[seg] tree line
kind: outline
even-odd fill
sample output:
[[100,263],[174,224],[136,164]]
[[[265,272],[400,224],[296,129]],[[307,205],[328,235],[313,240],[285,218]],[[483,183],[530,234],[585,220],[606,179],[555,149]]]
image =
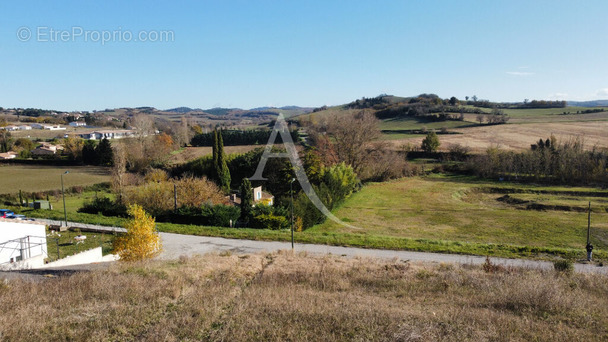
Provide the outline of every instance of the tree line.
[[541,139],[528,150],[523,152],[506,151],[495,148],[489,148],[485,154],[474,156],[468,160],[468,168],[479,176],[487,178],[500,178],[512,180],[532,180],[541,182],[571,185],[589,185],[600,184],[605,186],[608,182],[608,151],[594,147],[590,150],[585,149],[582,137],[575,137],[561,141],[557,141],[556,137],[552,136],[546,139]]
[[[272,132],[271,130],[222,130],[221,133],[224,147],[225,146],[252,145],[265,144],[267,143]],[[215,132],[211,132],[207,133],[203,133],[197,134],[192,138],[190,142],[192,146],[213,146],[214,142],[214,136]],[[299,137],[297,130],[290,131],[293,141],[298,141]],[[282,142],[280,135],[278,135],[277,140],[278,144]]]

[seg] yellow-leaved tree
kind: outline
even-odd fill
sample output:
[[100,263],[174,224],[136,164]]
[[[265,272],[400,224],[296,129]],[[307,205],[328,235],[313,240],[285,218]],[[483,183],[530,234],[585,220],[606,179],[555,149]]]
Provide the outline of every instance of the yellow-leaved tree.
[[137,204],[129,205],[128,212],[132,219],[128,220],[125,226],[127,231],[124,235],[120,236],[114,240],[114,251],[120,256],[120,260],[127,261],[136,261],[154,257],[161,252],[162,248],[159,235],[155,230],[155,219],[145,212],[143,208]]

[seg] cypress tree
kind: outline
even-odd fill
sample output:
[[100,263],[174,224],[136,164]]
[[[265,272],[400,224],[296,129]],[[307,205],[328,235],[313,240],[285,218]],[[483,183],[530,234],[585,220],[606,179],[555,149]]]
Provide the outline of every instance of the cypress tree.
[[218,139],[218,135],[217,128],[215,128],[213,134],[212,154],[213,158],[213,164],[216,171],[216,174],[219,168],[218,163]]
[[253,193],[252,186],[248,178],[243,178],[240,188],[241,200],[241,213],[240,217],[241,221],[247,223],[252,212],[253,198]]
[[226,156],[223,147],[223,141],[221,131],[217,132],[217,149],[216,153],[217,157],[217,169],[218,179],[220,187],[224,192],[228,192],[230,189],[231,178],[229,169],[228,168],[226,160]]

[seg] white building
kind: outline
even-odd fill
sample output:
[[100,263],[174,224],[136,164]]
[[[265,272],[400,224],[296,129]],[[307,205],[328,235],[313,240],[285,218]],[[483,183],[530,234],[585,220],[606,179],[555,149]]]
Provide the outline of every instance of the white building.
[[47,256],[46,230],[45,225],[32,222],[13,220],[15,219],[0,219],[0,270],[32,268],[40,267],[44,264],[44,260]]
[[130,137],[134,136],[135,132],[131,130],[102,130],[98,131],[84,133],[80,133],[77,135],[84,139],[89,140],[101,140],[105,138],[110,139],[118,139]]
[[85,124],[87,123],[83,122],[74,121],[69,123],[69,126],[76,127],[83,127],[87,125]]
[[66,130],[66,128],[59,125],[45,125],[44,124],[43,129],[48,130],[54,131],[57,130]]
[[10,151],[5,153],[0,153],[0,159],[15,159],[17,157],[17,153],[15,152]]

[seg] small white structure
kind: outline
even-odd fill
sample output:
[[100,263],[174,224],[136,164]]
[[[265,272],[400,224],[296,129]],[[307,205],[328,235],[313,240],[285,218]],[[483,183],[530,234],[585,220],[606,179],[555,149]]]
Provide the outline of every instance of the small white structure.
[[20,130],[31,130],[32,128],[31,126],[27,125],[21,125],[19,126],[18,126]]
[[14,131],[18,130],[18,127],[14,125],[7,125],[9,126],[5,126],[3,129],[7,131]]
[[0,219],[0,270],[23,269],[36,268],[44,265],[44,260],[47,256],[46,232],[45,225],[32,222],[19,221],[8,219]]
[[62,127],[59,125],[45,125],[43,126],[44,130],[56,131],[57,130],[66,130],[66,127]]
[[101,131],[96,131],[84,133],[79,133],[78,136],[84,139],[89,140],[101,140],[105,138],[110,139],[118,139],[130,137],[134,136],[135,132],[132,130],[99,130]]
[[17,157],[17,153],[15,152],[10,151],[5,153],[0,153],[0,159],[15,159]]
[[74,127],[83,127],[87,125],[85,124],[87,123],[83,122],[74,121],[69,123],[69,126]]

